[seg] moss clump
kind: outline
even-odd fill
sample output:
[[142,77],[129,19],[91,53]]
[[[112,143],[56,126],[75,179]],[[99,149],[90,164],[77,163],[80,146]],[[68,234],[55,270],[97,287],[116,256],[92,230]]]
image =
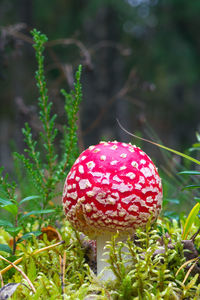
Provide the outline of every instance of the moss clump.
[[[60,230],[60,237],[65,243],[50,249],[45,250],[37,254],[34,254],[36,250],[41,249],[55,243],[55,240],[50,242],[47,235],[43,233],[42,240],[35,237],[20,245],[15,255],[22,256],[22,260],[18,266],[28,277],[32,282],[35,288],[36,292],[34,293],[27,288],[28,283],[18,271],[13,269],[3,274],[4,284],[9,283],[23,283],[27,286],[20,285],[12,295],[12,299],[112,299],[116,300],[121,299],[199,299],[200,294],[199,273],[191,273],[186,277],[190,264],[183,268],[177,273],[179,269],[186,261],[186,252],[188,253],[190,249],[184,249],[184,243],[181,239],[181,229],[177,221],[171,221],[167,219],[160,219],[153,227],[147,226],[146,230],[138,229],[133,237],[131,237],[125,242],[115,242],[117,234],[107,246],[110,266],[116,276],[116,280],[108,282],[101,282],[91,269],[86,261],[88,247],[85,247],[88,241],[85,236],[83,241],[79,233],[73,230],[69,223],[64,223]],[[195,242],[195,247],[199,249],[200,243],[198,238]],[[193,230],[198,230],[199,224],[194,224]],[[1,269],[7,264],[1,261]],[[2,255],[6,253],[1,252]]]

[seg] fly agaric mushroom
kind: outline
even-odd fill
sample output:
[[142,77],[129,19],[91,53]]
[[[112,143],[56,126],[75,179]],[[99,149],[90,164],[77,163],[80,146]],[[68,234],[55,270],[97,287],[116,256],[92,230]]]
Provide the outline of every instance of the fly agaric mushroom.
[[[118,232],[123,235],[133,234],[136,228],[145,226],[148,220],[155,221],[161,211],[162,199],[162,189],[161,180],[155,166],[150,158],[139,148],[130,144],[115,142],[101,142],[97,145],[91,146],[80,155],[72,167],[66,179],[63,194],[63,207],[67,218],[75,228],[97,241],[97,274],[99,274],[106,265],[102,260],[103,251],[106,243],[110,239],[112,234]],[[114,278],[112,272],[104,271],[103,278],[106,279],[110,277]]]

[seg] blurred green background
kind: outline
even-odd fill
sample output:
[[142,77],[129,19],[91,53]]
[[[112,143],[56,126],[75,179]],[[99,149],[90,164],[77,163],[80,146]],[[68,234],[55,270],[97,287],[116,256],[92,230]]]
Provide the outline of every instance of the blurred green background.
[[[30,34],[30,30],[36,28],[47,35],[49,39],[46,50],[46,72],[50,97],[54,104],[55,111],[58,115],[57,126],[63,122],[63,110],[64,100],[60,93],[61,87],[68,90],[72,87],[74,73],[79,63],[83,65],[82,81],[83,87],[83,102],[81,106],[79,131],[80,145],[81,150],[103,139],[111,140],[116,139],[128,142],[134,140],[121,130],[116,121],[117,117],[123,126],[131,132],[156,140],[161,140],[164,144],[183,152],[196,140],[195,132],[199,130],[199,123],[200,107],[199,103],[200,87],[200,40],[199,36],[200,18],[200,2],[183,0],[27,0],[0,0],[0,144],[0,165],[5,165],[8,171],[12,170],[11,152],[16,149],[20,151],[24,149],[23,137],[21,131],[25,121],[29,121],[35,133],[41,128],[36,115],[38,94],[35,85],[34,75],[36,68],[36,63]],[[144,144],[142,148],[159,161],[163,161],[162,153],[156,147]]]

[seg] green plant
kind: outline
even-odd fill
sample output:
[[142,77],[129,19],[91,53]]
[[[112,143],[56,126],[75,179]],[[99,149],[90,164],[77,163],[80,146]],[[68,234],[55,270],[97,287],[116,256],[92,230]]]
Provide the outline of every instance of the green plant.
[[199,278],[199,274],[195,274],[195,280],[191,274],[186,275],[184,268],[192,262],[185,263],[185,252],[182,240],[180,228],[175,220],[172,223],[168,218],[161,220],[151,228],[149,223],[145,229],[137,229],[134,236],[129,238],[127,242],[116,242],[117,235],[113,237],[112,241],[108,243],[107,247],[109,256],[108,262],[110,263],[110,267],[116,275],[116,281],[113,283],[107,283],[107,287],[113,299],[119,300],[132,299],[180,299],[192,298],[200,292]]
[[[32,31],[34,42],[35,42],[33,46],[36,52],[36,57],[38,64],[38,69],[36,72],[36,80],[40,95],[38,102],[40,110],[39,115],[43,130],[39,133],[40,141],[39,148],[37,141],[33,139],[29,125],[26,123],[23,131],[27,148],[25,151],[28,155],[15,153],[15,155],[24,165],[32,180],[32,182],[41,197],[41,204],[42,208],[46,208],[48,205],[50,200],[54,198],[57,194],[56,188],[58,183],[66,176],[66,170],[69,169],[78,151],[77,148],[77,138],[76,134],[77,126],[76,127],[77,114],[82,97],[80,80],[81,72],[81,65],[76,74],[76,82],[74,86],[74,90],[69,93],[63,90],[61,91],[65,98],[65,110],[67,114],[69,126],[63,128],[63,137],[60,141],[56,140],[58,132],[55,124],[56,114],[52,114],[51,110],[52,106],[52,102],[49,101],[44,72],[44,58],[43,54],[45,41],[47,43],[47,37],[36,30]],[[59,150],[62,152],[60,158],[58,154],[58,148],[54,146],[60,142]]]
[[[200,160],[198,160],[188,155],[165,146],[148,140],[135,135],[129,132],[124,128],[122,126],[118,121],[119,124],[122,129],[127,133],[132,136],[136,138],[152,144],[177,155],[182,157],[187,160],[192,162],[198,165],[200,165]],[[186,239],[189,233],[193,223],[199,212],[200,208],[200,198],[196,197],[195,198],[195,199],[198,203],[193,207],[188,216],[185,222],[184,229],[183,227],[182,239]],[[196,134],[198,143],[194,144],[190,149],[191,152],[195,150],[199,150],[200,148],[200,136],[198,133]],[[195,170],[187,170],[179,173],[179,174],[194,175],[200,175],[200,172]],[[196,184],[191,184],[184,187],[184,189],[199,189],[200,185],[198,183]]]
[[22,204],[28,201],[31,201],[40,197],[38,196],[31,196],[24,198],[18,202],[17,199],[13,199],[9,200],[0,198],[0,207],[9,212],[10,216],[9,221],[7,220],[1,219],[0,222],[0,226],[4,227],[5,231],[9,233],[13,238],[13,242],[12,251],[9,246],[2,244],[0,244],[0,250],[4,250],[7,249],[7,252],[11,253],[14,255],[16,250],[16,246],[18,242],[29,238],[33,235],[31,234],[38,235],[42,232],[38,231],[34,231],[27,233],[26,233],[20,237],[20,240],[17,240],[17,237],[20,231],[26,232],[26,218],[27,218],[31,215],[40,215],[44,214],[53,213],[53,209],[40,210],[36,211],[32,211],[24,214],[20,212],[20,208]]
[[[34,45],[38,67],[36,74],[36,80],[40,95],[38,102],[39,106],[39,116],[42,128],[36,140],[33,136],[30,127],[27,123],[23,131],[27,148],[23,154],[15,153],[14,155],[21,173],[19,179],[24,178],[31,192],[28,196],[21,182],[9,182],[8,175],[3,176],[3,170],[1,170],[0,184],[0,209],[7,214],[6,218],[1,215],[0,224],[0,237],[1,241],[0,250],[0,275],[1,283],[5,285],[13,299],[98,299],[124,300],[129,299],[199,299],[200,291],[200,284],[198,264],[198,254],[194,259],[187,258],[188,248],[184,250],[185,246],[180,225],[175,219],[171,220],[164,218],[160,219],[152,227],[148,223],[145,229],[138,229],[133,237],[124,242],[117,243],[117,235],[108,243],[109,257],[108,261],[112,270],[116,276],[116,281],[101,283],[86,262],[87,247],[83,243],[86,239],[73,229],[68,222],[60,223],[58,242],[53,241],[44,232],[38,239],[36,236],[45,224],[52,224],[60,211],[60,206],[52,202],[61,192],[60,186],[78,153],[77,140],[77,114],[82,96],[80,82],[81,66],[76,73],[76,82],[72,92],[61,91],[65,99],[65,111],[67,116],[68,124],[63,126],[63,132],[58,132],[56,124],[56,116],[52,111],[52,104],[49,100],[44,73],[44,47],[47,40],[46,36],[33,29]],[[192,216],[188,221],[185,233],[190,231],[194,236],[198,231],[200,224],[195,208],[195,213],[191,212]],[[200,239],[197,235],[195,242],[198,250],[200,247]],[[12,249],[8,246],[10,237],[14,237]],[[2,296],[3,289],[0,289],[0,299]],[[13,262],[18,266],[14,267]]]
[[[38,69],[36,72],[36,82],[39,92],[38,104],[39,110],[39,120],[42,128],[35,139],[33,137],[32,130],[27,122],[22,130],[26,147],[23,153],[14,152],[14,158],[17,163],[18,171],[18,181],[10,183],[8,175],[3,176],[3,168],[1,169],[0,186],[0,204],[1,212],[0,226],[4,228],[13,238],[13,246],[12,250],[5,244],[0,245],[0,249],[5,249],[10,253],[15,254],[16,248],[16,243],[28,238],[34,234],[39,234],[40,227],[46,223],[53,224],[57,216],[62,211],[61,204],[57,205],[55,201],[56,197],[61,195],[63,180],[78,154],[77,137],[77,127],[76,123],[77,119],[77,115],[82,97],[80,78],[81,76],[81,65],[75,75],[76,81],[73,89],[69,94],[64,90],[61,91],[65,99],[65,110],[68,126],[64,124],[62,129],[59,133],[56,124],[56,115],[52,111],[52,103],[49,99],[47,85],[44,70],[44,53],[47,37],[35,29],[32,32],[34,42],[33,46],[35,50]],[[27,195],[27,189],[23,189],[25,184],[32,193]],[[5,219],[3,211],[8,211]],[[20,232],[20,239],[16,238]],[[37,223],[35,218],[37,215]]]
[[[94,274],[85,261],[85,252],[86,250],[81,242],[80,234],[73,229],[68,222],[64,222],[60,230],[61,237],[64,242],[53,244],[46,237],[39,239],[33,236],[33,240],[27,240],[26,245],[20,244],[17,252],[23,254],[17,266],[21,271],[16,270],[15,272],[10,270],[5,271],[1,270],[5,283],[22,283],[26,285],[19,285],[13,294],[13,299],[42,299],[46,298],[51,299],[55,299],[55,294],[58,299],[84,299],[91,298],[99,300],[101,299],[105,300],[110,299],[115,300],[138,299],[159,299],[163,300],[168,299],[198,299],[200,291],[199,274],[190,275],[186,266],[193,267],[193,262],[196,262],[198,258],[186,262],[185,253],[182,241],[181,233],[181,229],[176,220],[171,221],[166,218],[158,221],[152,228],[148,223],[146,229],[137,229],[134,236],[123,242],[116,242],[117,235],[113,237],[112,241],[108,243],[107,247],[109,251],[109,259],[110,267],[116,275],[116,280],[102,283]],[[27,278],[22,276],[22,272],[26,275],[32,283],[36,292],[34,293],[27,288],[28,283]],[[198,229],[200,221],[196,220],[192,227],[194,232]],[[196,242],[197,247],[200,247],[200,238]],[[0,261],[1,267],[4,263]]]

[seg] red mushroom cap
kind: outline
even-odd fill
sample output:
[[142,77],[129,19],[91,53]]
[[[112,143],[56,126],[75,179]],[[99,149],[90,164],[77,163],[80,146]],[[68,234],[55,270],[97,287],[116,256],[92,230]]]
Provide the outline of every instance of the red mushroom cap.
[[143,227],[152,215],[152,221],[156,219],[161,210],[162,200],[162,184],[156,168],[151,159],[139,148],[130,144],[123,143],[115,142],[102,142],[96,146],[91,146],[81,154],[72,167],[66,179],[63,195],[63,207],[67,218],[75,228],[91,236],[106,232],[114,232],[117,230],[120,232],[130,233],[134,232],[137,227]]

